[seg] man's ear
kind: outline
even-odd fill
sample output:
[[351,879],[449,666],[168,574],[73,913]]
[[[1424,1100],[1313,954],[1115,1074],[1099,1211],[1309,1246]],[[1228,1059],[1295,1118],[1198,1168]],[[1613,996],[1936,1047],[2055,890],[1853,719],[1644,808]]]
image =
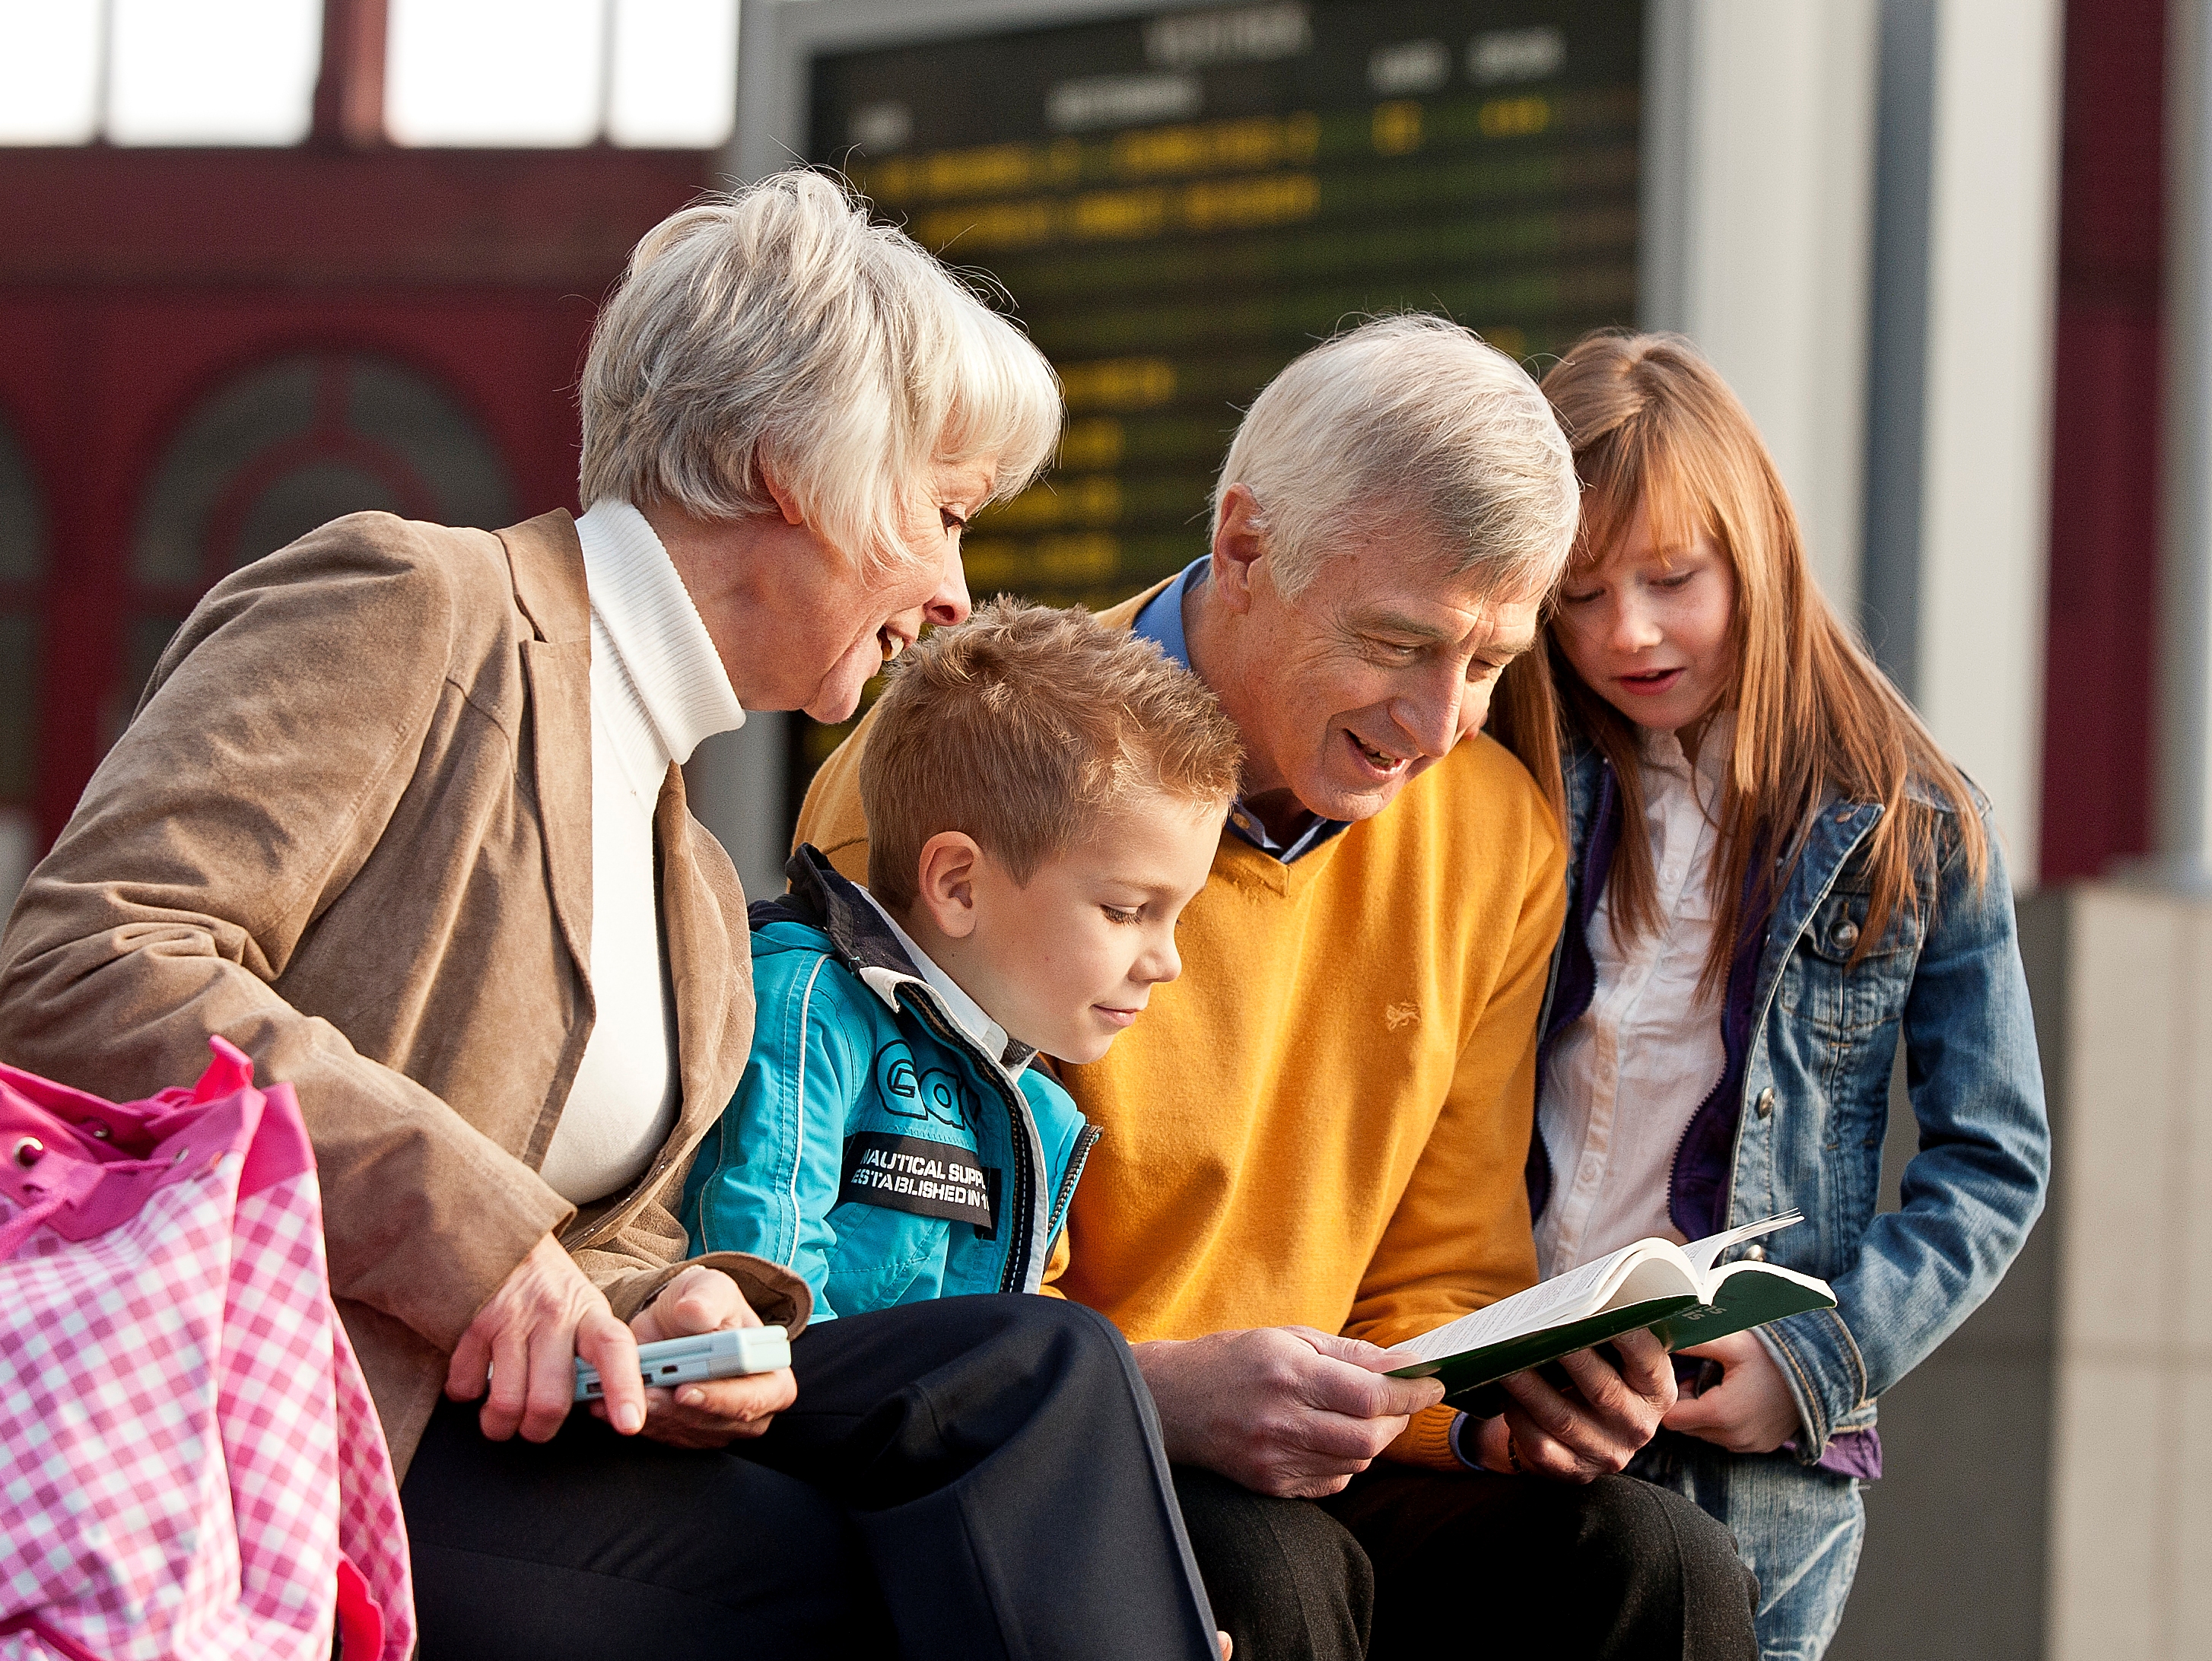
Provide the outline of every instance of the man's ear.
[[793,526],[802,526],[805,522],[798,507],[795,496],[788,491],[775,473],[764,463],[759,468],[761,479],[787,522]]
[[976,927],[975,883],[982,853],[979,845],[965,833],[947,831],[936,834],[925,842],[918,858],[918,889],[916,903],[925,910],[939,931],[949,938],[965,939]]
[[1252,588],[1267,548],[1259,503],[1249,487],[1238,482],[1224,492],[1214,533],[1209,576],[1213,594],[1228,611],[1241,614],[1249,610],[1252,603]]

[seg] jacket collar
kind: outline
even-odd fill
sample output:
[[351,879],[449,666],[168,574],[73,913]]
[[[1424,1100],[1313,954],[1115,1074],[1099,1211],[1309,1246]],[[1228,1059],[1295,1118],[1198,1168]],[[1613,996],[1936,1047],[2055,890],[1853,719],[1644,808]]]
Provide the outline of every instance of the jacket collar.
[[899,1009],[902,993],[929,1000],[940,1017],[967,1038],[1010,1079],[1018,1076],[1037,1052],[1010,1037],[963,992],[957,1003],[932,980],[944,973],[927,960],[866,892],[838,873],[819,850],[808,844],[801,846],[786,865],[790,893],[775,900],[756,902],[750,912],[753,928],[783,919],[800,921],[827,937],[837,958],[895,1013]]
[[578,983],[584,989],[586,1019],[578,1023],[550,1088],[544,1110],[522,1154],[533,1170],[544,1157],[575,1075],[596,1012],[590,996],[590,955],[592,918],[592,858],[589,608],[581,551],[570,516],[557,510],[497,533],[507,557],[514,603],[521,616],[519,646],[527,694],[528,732],[515,735],[538,807],[552,912]]
[[[526,767],[534,788],[554,912],[586,1000],[586,1016],[573,1032],[523,1158],[535,1169],[550,1140],[596,1015],[590,994],[592,834],[590,606],[581,549],[571,516],[557,510],[496,533],[508,561],[514,603],[529,627],[520,641],[530,708]],[[562,1242],[574,1251],[612,1237],[661,1192],[665,1174],[690,1154],[726,1104],[728,1084],[743,1067],[751,1028],[747,963],[724,923],[740,890],[727,860],[690,820],[681,769],[671,765],[659,786],[653,815],[659,891],[672,985],[681,1106],[678,1126],[644,1178],[617,1202],[584,1207]]]

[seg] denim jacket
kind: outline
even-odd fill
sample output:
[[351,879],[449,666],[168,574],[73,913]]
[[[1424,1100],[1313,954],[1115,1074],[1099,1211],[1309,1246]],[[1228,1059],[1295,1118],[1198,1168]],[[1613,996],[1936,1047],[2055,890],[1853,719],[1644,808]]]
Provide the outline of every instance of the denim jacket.
[[1036,1290],[1087,1155],[1097,1135],[1059,1084],[1027,1062],[1034,1052],[1018,1045],[991,1056],[959,1027],[866,896],[805,846],[790,861],[791,893],[750,907],[757,1019],[752,1049],[736,1094],[702,1143],[684,1190],[680,1216],[691,1241],[752,1252],[798,1272],[814,1293],[816,1321],[947,1295]]
[[[1670,1181],[1669,1214],[1690,1238],[1796,1207],[1808,1221],[1728,1258],[1754,1253],[1831,1282],[1838,1306],[1790,1318],[1759,1330],[1790,1386],[1802,1422],[1796,1457],[1866,1476],[1879,1474],[1879,1442],[1865,1436],[1869,1458],[1830,1447],[1839,1433],[1872,1430],[1877,1397],[1934,1350],[1993,1289],[2042,1209],[2049,1166],[2049,1134],[2034,1029],[2008,881],[1993,829],[1988,886],[1978,892],[1966,874],[1944,799],[1915,793],[1940,813],[1934,899],[1893,918],[1879,948],[1846,973],[1871,897],[1863,846],[1883,810],[1879,803],[1826,802],[1806,833],[1778,902],[1740,939],[1723,1007],[1727,1070],[1685,1133]],[[1623,818],[1611,766],[1594,747],[1567,743],[1563,759],[1571,842],[1568,916],[1540,1026],[1545,1062],[1554,1039],[1588,1009],[1594,987],[1587,934]],[[1903,1173],[1901,1210],[1877,1215],[1891,1074],[1900,1040],[1921,1146]],[[1532,1215],[1540,1215],[1551,1190],[1550,1161],[1539,1131],[1528,1158]]]

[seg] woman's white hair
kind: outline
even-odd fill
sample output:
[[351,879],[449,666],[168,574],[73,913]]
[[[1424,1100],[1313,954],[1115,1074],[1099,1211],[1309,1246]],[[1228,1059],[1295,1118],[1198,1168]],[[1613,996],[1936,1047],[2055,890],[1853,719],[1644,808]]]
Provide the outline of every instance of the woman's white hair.
[[1441,543],[1453,575],[1471,579],[1486,595],[1539,597],[1561,575],[1575,535],[1580,497],[1570,447],[1537,385],[1514,360],[1447,318],[1412,313],[1376,318],[1301,355],[1262,391],[1241,422],[1214,490],[1215,524],[1229,488],[1242,482],[1255,496],[1276,591],[1293,600],[1314,580],[1331,551],[1370,541],[1376,530],[1400,529],[1431,534]]
[[771,476],[812,530],[866,563],[900,563],[910,557],[901,533],[917,509],[914,495],[931,464],[996,458],[994,496],[1018,493],[1039,472],[1057,444],[1062,408],[1054,371],[1027,338],[899,230],[870,223],[864,205],[830,176],[795,168],[678,211],[643,237],[595,326],[580,384],[582,501],[669,502],[701,518],[730,519],[778,512],[763,475]]

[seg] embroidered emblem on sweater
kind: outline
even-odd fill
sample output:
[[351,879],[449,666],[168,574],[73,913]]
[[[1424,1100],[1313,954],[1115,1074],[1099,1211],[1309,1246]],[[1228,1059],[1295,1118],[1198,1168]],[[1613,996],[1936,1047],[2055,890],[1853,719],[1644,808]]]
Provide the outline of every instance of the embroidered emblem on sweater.
[[1417,1004],[1407,1003],[1388,1006],[1383,1013],[1388,1030],[1395,1033],[1419,1020],[1419,1010]]

